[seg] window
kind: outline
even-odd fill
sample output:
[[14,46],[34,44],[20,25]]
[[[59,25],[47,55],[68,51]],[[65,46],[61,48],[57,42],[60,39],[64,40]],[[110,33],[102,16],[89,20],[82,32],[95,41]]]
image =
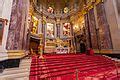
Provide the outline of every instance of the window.
[[6,19],[4,19],[0,18],[0,46],[2,44],[2,40],[3,36],[4,25],[7,25],[8,20]]
[[120,16],[120,0],[116,0],[118,13]]
[[0,46],[2,44],[2,40],[3,34],[3,22],[0,22]]

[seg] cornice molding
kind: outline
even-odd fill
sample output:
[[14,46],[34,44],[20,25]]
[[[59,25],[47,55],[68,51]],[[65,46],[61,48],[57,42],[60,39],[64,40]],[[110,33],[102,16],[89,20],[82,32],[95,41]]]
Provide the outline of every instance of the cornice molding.
[[8,20],[6,19],[0,18],[0,22],[2,22],[6,24],[7,26]]

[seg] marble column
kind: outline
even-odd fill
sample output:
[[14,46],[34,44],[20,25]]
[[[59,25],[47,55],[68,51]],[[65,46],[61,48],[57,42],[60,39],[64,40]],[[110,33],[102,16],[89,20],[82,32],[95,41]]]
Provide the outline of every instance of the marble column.
[[57,30],[56,28],[57,33],[57,37],[60,38],[60,23],[57,23],[56,26]]
[[98,48],[97,43],[96,30],[96,25],[94,13],[94,9],[92,9],[88,12],[88,16],[89,24],[88,22],[89,27],[88,25],[89,29],[90,33],[89,32],[90,36],[91,42],[92,45],[90,46],[94,49],[97,49]]
[[38,34],[42,33],[42,19],[40,17],[38,24]]
[[28,7],[29,3],[28,5],[29,0],[13,0],[12,6],[12,10],[11,15],[9,28],[7,40],[7,45],[6,46],[7,50],[22,50],[26,47],[23,46],[26,46],[26,36],[27,38],[26,31],[27,33],[26,29],[27,31],[26,27],[27,29],[26,25],[27,21]]
[[100,43],[99,41],[101,49],[112,49],[112,44],[110,32],[109,28],[109,24],[108,24],[105,11],[104,4],[103,3],[99,3],[96,7],[97,14],[97,18],[99,29],[99,36],[98,34],[99,38]]
[[105,11],[106,15],[110,30],[111,37],[113,48],[113,53],[120,53],[120,36],[119,38],[120,32],[120,28],[119,24],[120,24],[118,21],[118,17],[119,18],[117,14],[118,14],[117,7],[116,8],[116,3],[114,3],[118,0],[106,0],[104,3]]

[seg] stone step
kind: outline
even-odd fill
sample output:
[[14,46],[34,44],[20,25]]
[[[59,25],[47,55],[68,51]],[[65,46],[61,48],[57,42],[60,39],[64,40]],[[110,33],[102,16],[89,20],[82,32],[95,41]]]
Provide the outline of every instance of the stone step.
[[3,71],[4,72],[0,74],[0,80],[29,80],[29,76],[31,61],[31,59],[25,59],[27,58],[23,59],[20,61],[20,63],[19,67],[15,68],[8,68]]
[[28,62],[20,62],[20,64],[27,64],[32,63],[30,61]]
[[3,71],[11,71],[24,69],[30,69],[30,66],[23,66],[16,68],[12,68],[6,69]]
[[29,60],[21,60],[20,63],[22,64],[26,63],[30,63],[31,61],[31,59],[27,59]]
[[20,64],[21,63],[27,63],[31,62],[31,59],[27,59],[29,60],[21,60]]
[[0,76],[0,80],[5,80],[7,79],[10,80],[8,79],[12,80],[16,79],[17,77],[17,79],[26,77],[29,78],[29,72],[23,72],[19,73],[13,74],[4,75]]
[[23,77],[19,78],[8,78],[0,79],[1,80],[29,80],[29,77]]
[[9,70],[6,71],[6,69],[1,75],[0,73],[0,77],[2,75],[8,75],[20,73],[25,72],[29,72],[31,70],[28,68],[24,68],[26,69],[21,69]]

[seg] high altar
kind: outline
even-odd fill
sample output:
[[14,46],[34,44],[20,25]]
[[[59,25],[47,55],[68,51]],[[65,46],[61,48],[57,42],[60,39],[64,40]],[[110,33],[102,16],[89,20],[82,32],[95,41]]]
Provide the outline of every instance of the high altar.
[[70,49],[72,45],[73,46],[72,40],[71,27],[70,23],[62,23],[61,25],[59,24],[55,25],[54,23],[50,23],[50,22],[45,24],[48,24],[46,25],[45,34],[45,51],[44,49],[45,53],[58,53],[56,54],[70,53]]
[[[43,45],[43,52],[46,53],[56,53],[58,54],[71,53],[75,50],[72,50],[75,48],[73,48],[74,46],[73,39],[72,26],[70,22],[65,20],[54,20],[44,17],[40,17],[42,18],[38,19],[34,16],[32,14],[32,18],[31,22],[32,20],[31,29],[31,41],[32,41],[30,45],[31,45],[30,48],[32,48],[34,52],[40,51],[38,50],[37,50],[39,46],[39,45]],[[42,34],[42,37],[39,37],[40,34]],[[35,45],[34,46],[34,47],[31,46]]]

